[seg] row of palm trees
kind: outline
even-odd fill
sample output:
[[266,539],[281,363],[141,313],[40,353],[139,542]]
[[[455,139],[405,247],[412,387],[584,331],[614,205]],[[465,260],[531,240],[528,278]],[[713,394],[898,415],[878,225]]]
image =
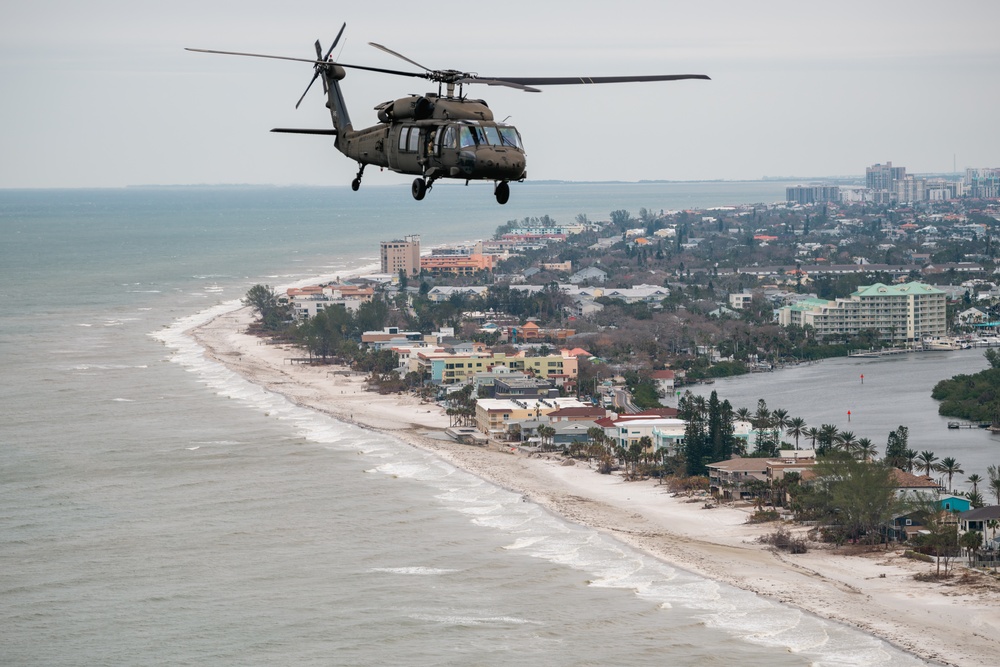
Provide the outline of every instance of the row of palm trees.
[[[762,399],[754,412],[744,407],[733,412],[738,420],[749,422],[758,433],[758,438],[763,438],[769,430],[775,440],[781,432],[794,439],[796,449],[800,448],[800,441],[804,439],[810,441],[813,449],[820,453],[831,451],[842,451],[868,463],[878,457],[878,448],[869,438],[858,437],[851,430],[840,431],[836,425],[823,423],[820,427],[808,426],[802,417],[790,417],[785,409],[769,410]],[[954,477],[965,472],[955,457],[938,458],[934,452],[927,450],[918,452],[912,449],[905,449],[899,461],[894,462],[906,472],[920,472],[927,476],[937,473],[947,476],[947,489],[952,490]],[[988,488],[1000,505],[1000,466],[990,466]],[[967,495],[973,502],[982,505],[982,496],[979,492],[979,486],[984,480],[979,474],[972,474],[966,480],[973,488]]]

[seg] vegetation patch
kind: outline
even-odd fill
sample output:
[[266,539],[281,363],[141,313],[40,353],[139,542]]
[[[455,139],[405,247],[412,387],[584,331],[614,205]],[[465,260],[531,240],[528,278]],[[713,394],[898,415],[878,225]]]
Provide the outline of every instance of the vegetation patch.
[[759,543],[769,544],[780,550],[795,554],[807,553],[807,541],[802,537],[793,535],[788,529],[783,526],[779,526],[774,532],[760,536],[758,539]]

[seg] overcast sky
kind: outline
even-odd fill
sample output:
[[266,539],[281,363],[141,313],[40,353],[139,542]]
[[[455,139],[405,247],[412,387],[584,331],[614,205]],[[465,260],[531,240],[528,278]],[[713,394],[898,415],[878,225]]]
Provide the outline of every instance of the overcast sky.
[[[508,117],[525,139],[531,180],[756,179],[763,177],[863,174],[865,166],[887,161],[917,173],[1000,166],[1000,1],[842,0],[835,2],[716,0],[681,2],[619,0],[597,3],[562,0],[469,3],[274,1],[31,0],[0,5],[0,187],[111,187],[139,184],[253,183],[347,185],[357,166],[334,150],[331,138],[269,134],[270,127],[328,127],[329,120],[318,85],[297,112],[293,106],[313,73],[307,64],[189,53],[184,46],[311,57],[316,37],[328,46],[343,21],[348,24],[337,55],[342,62],[400,69],[412,67],[366,44],[377,41],[431,68],[455,68],[488,76],[706,73],[714,80],[547,88],[540,95],[480,85],[471,94],[487,99],[498,120]],[[432,88],[427,81],[352,71],[342,84],[355,128],[375,123],[374,104]],[[409,182],[410,178],[370,170],[365,183]]]

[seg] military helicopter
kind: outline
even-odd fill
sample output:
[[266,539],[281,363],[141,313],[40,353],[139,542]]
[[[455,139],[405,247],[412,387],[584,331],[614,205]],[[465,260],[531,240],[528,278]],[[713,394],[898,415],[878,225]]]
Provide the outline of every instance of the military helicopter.
[[[336,62],[331,57],[346,27],[345,23],[325,54],[319,41],[315,42],[316,59],[191,48],[185,50],[198,52],[305,62],[313,65],[314,76],[295,106],[299,106],[318,77],[322,80],[334,129],[273,128],[272,132],[336,136],[335,148],[359,164],[359,169],[351,184],[354,191],[358,191],[366,166],[373,165],[400,173],[416,175],[411,190],[413,198],[421,201],[437,179],[493,180],[496,202],[506,204],[510,197],[510,181],[523,182],[526,178],[526,156],[520,134],[513,125],[496,121],[485,100],[467,98],[463,86],[474,84],[509,87],[527,92],[542,92],[533,86],[666,81],[711,78],[700,74],[582,77],[485,77],[455,70],[432,70],[384,46],[369,42],[374,47],[420,68],[421,72],[404,71]],[[438,84],[437,93],[409,96],[381,103],[375,107],[379,121],[377,125],[355,131],[349,116],[340,85],[347,68],[424,79]]]

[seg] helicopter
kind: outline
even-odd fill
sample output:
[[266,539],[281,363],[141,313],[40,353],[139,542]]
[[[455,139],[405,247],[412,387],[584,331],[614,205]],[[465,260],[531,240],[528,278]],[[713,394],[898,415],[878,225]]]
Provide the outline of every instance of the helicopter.
[[[405,61],[423,71],[405,71],[336,62],[331,56],[346,28],[345,22],[325,54],[319,40],[314,43],[316,59],[192,48],[185,50],[196,52],[305,62],[313,65],[314,75],[294,107],[300,105],[317,79],[322,80],[333,129],[272,128],[271,132],[334,136],[336,149],[358,163],[359,169],[351,184],[353,191],[359,190],[366,166],[373,165],[399,173],[416,175],[410,191],[414,199],[422,201],[437,179],[485,180],[494,182],[494,196],[499,204],[506,204],[510,195],[510,182],[522,182],[527,178],[525,149],[518,128],[504,122],[497,122],[485,100],[466,97],[464,87],[473,84],[508,87],[528,92],[542,92],[536,86],[668,81],[711,78],[702,74],[578,77],[485,77],[452,69],[434,70],[380,44],[369,42],[371,46]],[[438,85],[437,93],[415,94],[382,103],[375,107],[379,124],[354,130],[340,85],[348,69],[353,69],[430,80]]]

